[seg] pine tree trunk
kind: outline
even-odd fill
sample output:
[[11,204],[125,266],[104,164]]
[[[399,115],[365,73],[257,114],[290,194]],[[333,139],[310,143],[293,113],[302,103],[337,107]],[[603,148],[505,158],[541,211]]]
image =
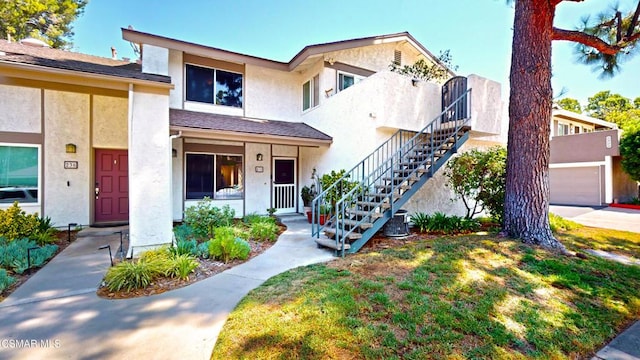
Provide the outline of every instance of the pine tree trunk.
[[550,124],[552,105],[551,70],[551,51],[554,8],[549,1],[533,0],[516,0],[510,77],[509,127],[508,140],[507,172],[504,217],[503,221],[504,231],[511,237],[520,239],[524,242],[539,245],[544,247],[566,251],[564,247],[553,235],[550,229],[548,216],[549,202],[549,155]]

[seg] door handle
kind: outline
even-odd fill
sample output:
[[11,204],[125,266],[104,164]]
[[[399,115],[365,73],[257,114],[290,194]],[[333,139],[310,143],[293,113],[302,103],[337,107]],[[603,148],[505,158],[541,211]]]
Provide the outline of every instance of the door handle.
[[100,191],[99,183],[97,182],[96,181],[94,191],[96,199],[98,199]]

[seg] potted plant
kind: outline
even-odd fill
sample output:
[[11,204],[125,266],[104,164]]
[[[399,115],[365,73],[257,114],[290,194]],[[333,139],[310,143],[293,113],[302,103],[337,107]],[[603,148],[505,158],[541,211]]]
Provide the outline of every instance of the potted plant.
[[331,206],[328,204],[321,204],[319,210],[319,223],[320,225],[324,225],[326,221],[330,216],[331,210]]
[[307,215],[309,222],[311,222],[311,203],[317,194],[315,189],[315,185],[310,185],[312,186],[304,186],[301,190],[301,197],[303,201],[304,211]]

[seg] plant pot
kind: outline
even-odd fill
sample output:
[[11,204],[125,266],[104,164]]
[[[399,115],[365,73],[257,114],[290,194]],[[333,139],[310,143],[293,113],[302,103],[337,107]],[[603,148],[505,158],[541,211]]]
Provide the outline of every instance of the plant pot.
[[308,217],[308,222],[311,223],[312,221],[312,212],[310,211],[306,211],[307,219]]
[[320,225],[324,225],[326,220],[327,216],[326,214],[320,214],[319,217],[319,223]]

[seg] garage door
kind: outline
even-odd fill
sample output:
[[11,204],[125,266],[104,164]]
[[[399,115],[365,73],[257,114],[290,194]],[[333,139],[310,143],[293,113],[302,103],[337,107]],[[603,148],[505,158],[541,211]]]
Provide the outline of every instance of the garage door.
[[592,167],[562,168],[554,168],[550,169],[550,203],[555,204],[598,206],[602,205],[602,195],[600,167],[594,166]]

